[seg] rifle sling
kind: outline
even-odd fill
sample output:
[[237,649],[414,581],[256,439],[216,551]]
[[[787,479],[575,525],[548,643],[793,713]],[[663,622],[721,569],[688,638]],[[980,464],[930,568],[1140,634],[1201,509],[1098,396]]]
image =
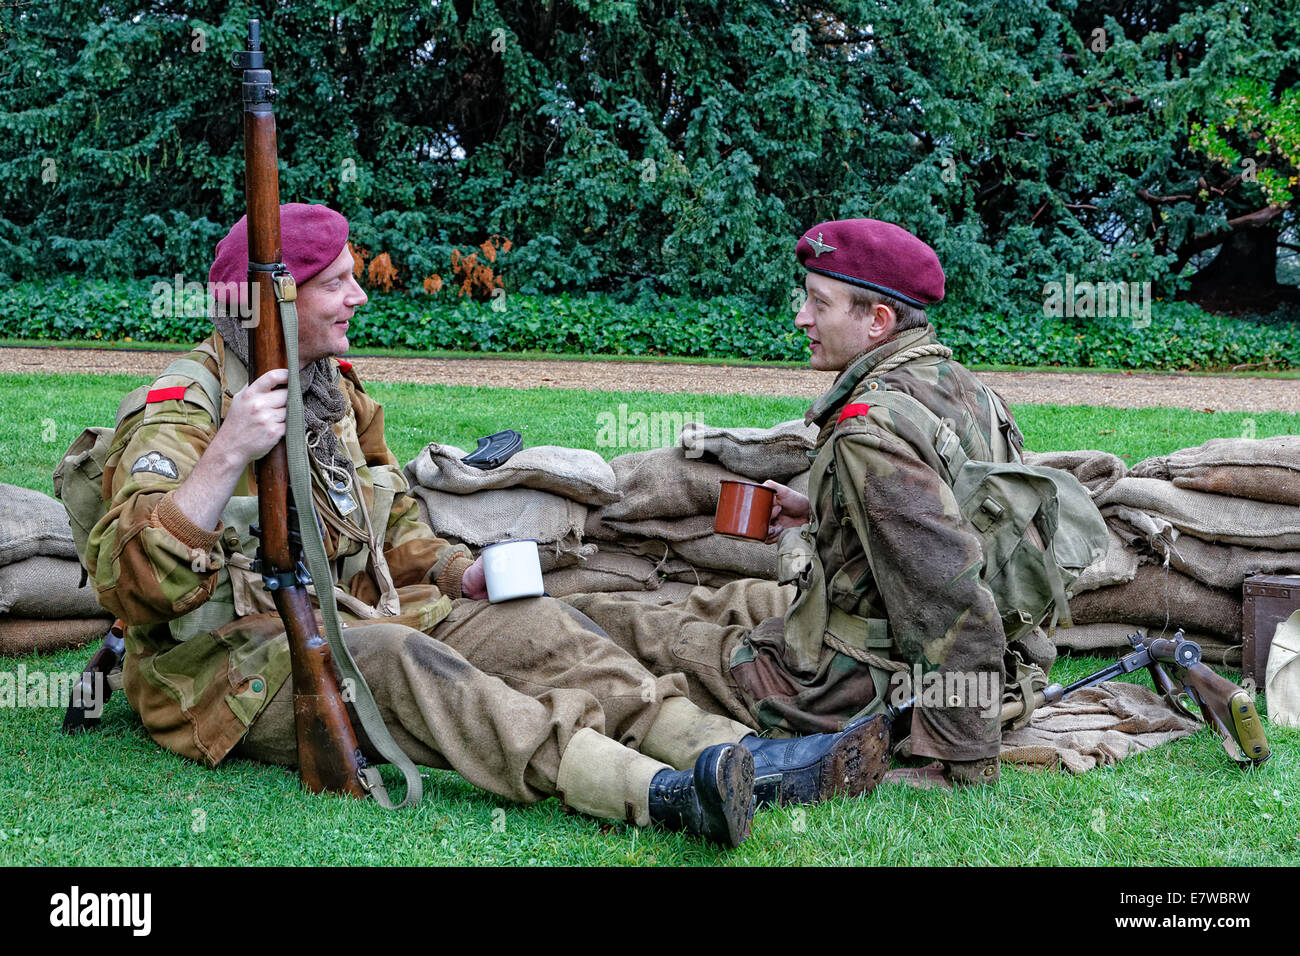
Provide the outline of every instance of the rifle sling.
[[406,790],[403,802],[394,806],[376,766],[362,769],[363,782],[381,805],[389,809],[418,805],[422,797],[422,779],[412,760],[400,749],[391,736],[368,686],[342,639],[330,568],[316,518],[306,440],[298,351],[298,320],[293,300],[282,300],[277,283],[278,310],[284,330],[289,378],[285,441],[290,481],[305,558],[313,581],[323,583],[315,588],[323,619],[325,632],[335,663],[345,680],[350,680],[355,691],[353,707],[366,735],[385,760],[399,768],[405,778]]

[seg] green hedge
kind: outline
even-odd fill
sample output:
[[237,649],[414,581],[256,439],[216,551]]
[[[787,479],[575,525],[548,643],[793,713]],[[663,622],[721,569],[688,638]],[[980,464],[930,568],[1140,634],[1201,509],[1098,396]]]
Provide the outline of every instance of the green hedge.
[[[353,348],[451,349],[490,352],[540,351],[575,354],[662,355],[804,361],[807,357],[806,338],[793,327],[793,312],[773,312],[738,297],[703,300],[660,298],[629,304],[602,297],[510,295],[492,305],[461,301],[448,294],[373,294],[349,332]],[[1053,318],[1023,313],[1000,315],[943,308],[932,315],[943,339],[967,364],[1049,365],[1161,370],[1222,370],[1236,365],[1261,364],[1274,369],[1300,368],[1300,323],[1268,323],[1212,316],[1187,303],[1154,303],[1150,326],[1124,319]],[[192,342],[208,334],[204,317],[155,314],[162,299],[149,280],[119,281],[62,279],[49,282],[22,282],[0,291],[0,337],[57,340]]]

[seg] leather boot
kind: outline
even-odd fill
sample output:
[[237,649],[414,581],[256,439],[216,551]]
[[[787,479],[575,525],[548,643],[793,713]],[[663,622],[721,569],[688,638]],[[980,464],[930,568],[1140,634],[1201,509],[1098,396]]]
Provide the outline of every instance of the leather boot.
[[998,783],[1000,776],[999,758],[991,757],[969,761],[945,761],[944,768],[946,775],[954,785],[967,786],[992,785]]
[[741,744],[753,753],[755,765],[755,796],[759,807],[774,804],[814,804],[835,795],[856,796],[871,792],[883,777],[890,760],[890,737],[888,723],[881,714],[855,721],[839,733],[827,733],[787,739],[766,739],[751,735],[742,739]]
[[652,779],[649,791],[650,818],[668,828],[685,830],[728,847],[739,846],[748,835],[754,808],[753,795],[753,758],[747,749],[737,744],[719,744],[708,748],[699,755],[692,770],[662,770]]

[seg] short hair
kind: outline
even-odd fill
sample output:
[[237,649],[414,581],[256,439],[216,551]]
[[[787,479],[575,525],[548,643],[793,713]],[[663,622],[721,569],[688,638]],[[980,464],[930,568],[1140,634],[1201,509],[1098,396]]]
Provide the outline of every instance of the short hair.
[[851,292],[851,310],[860,315],[869,312],[878,304],[888,305],[896,314],[895,334],[927,325],[929,321],[925,310],[904,302],[895,297],[869,289],[854,286]]

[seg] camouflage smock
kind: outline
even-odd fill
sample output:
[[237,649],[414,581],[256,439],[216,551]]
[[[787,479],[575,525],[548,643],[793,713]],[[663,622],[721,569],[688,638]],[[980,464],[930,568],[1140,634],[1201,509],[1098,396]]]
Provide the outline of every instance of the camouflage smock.
[[[835,730],[858,714],[882,709],[891,671],[862,662],[871,655],[927,672],[985,673],[984,683],[1000,702],[1004,684],[1004,633],[994,598],[981,581],[983,558],[979,536],[959,513],[955,496],[942,477],[932,438],[871,401],[872,391],[884,387],[905,392],[951,423],[972,459],[1002,461],[1019,453],[1021,439],[1007,410],[1007,427],[997,428],[990,403],[1002,401],[959,364],[936,354],[917,358],[875,377],[872,370],[905,350],[937,343],[930,326],[906,332],[854,360],[807,413],[806,420],[820,425],[809,489],[811,522],[782,534],[782,564],[797,560],[801,536],[804,561],[799,594],[785,617],[762,622],[732,655],[731,670],[761,725],[778,733],[805,734]],[[940,707],[917,707],[912,722],[912,753],[944,759],[973,760],[998,754],[1001,728],[996,714],[968,699],[953,707],[949,696]],[[865,527],[852,519],[855,510],[865,518]],[[830,441],[834,450],[817,458]]]
[[[173,492],[186,479],[217,432],[199,384],[155,391],[143,409],[121,421],[104,473],[104,493],[110,509],[89,535],[86,559],[101,604],[127,623],[123,680],[127,697],[156,741],[175,752],[215,766],[241,738],[290,673],[288,645],[271,597],[249,565],[258,545],[248,526],[257,524],[256,479],[252,465],[243,473],[215,531],[196,527],[174,503]],[[466,549],[437,538],[423,522],[397,461],[385,443],[382,407],[367,395],[349,363],[334,360],[330,365],[349,405],[333,431],[355,467],[358,508],[345,517],[326,491],[319,467],[312,458],[313,497],[323,523],[325,548],[335,573],[341,618],[345,621],[386,617],[429,631],[450,612],[450,599],[460,597],[460,579],[471,561]],[[222,420],[237,389],[247,382],[247,370],[215,334],[189,355],[218,377],[222,387]],[[380,560],[373,559],[371,543],[379,546]]]

